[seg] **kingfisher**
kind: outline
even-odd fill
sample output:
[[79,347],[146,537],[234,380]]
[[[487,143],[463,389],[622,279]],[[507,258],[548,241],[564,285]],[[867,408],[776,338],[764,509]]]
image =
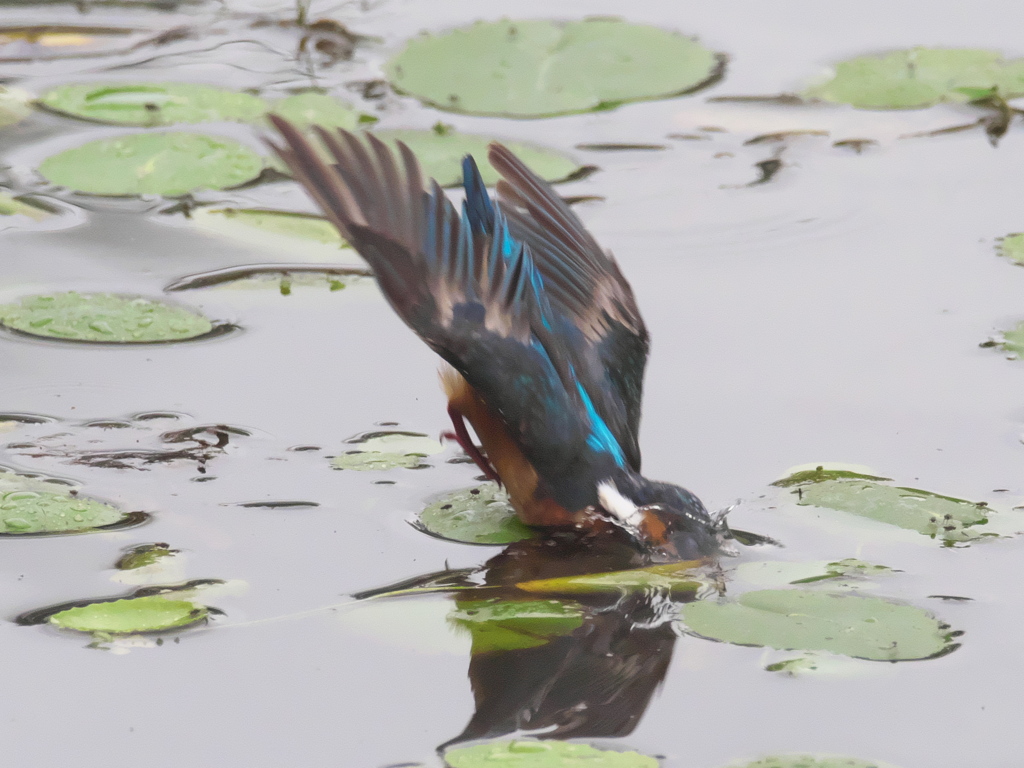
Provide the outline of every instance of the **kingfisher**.
[[[456,440],[487,477],[503,485],[521,522],[552,533],[565,531],[622,537],[652,562],[709,558],[719,552],[725,523],[711,516],[696,496],[682,487],[642,477],[638,437],[644,372],[650,339],[630,286],[613,257],[603,250],[564,200],[505,146],[491,142],[487,157],[501,177],[492,200],[471,154],[462,161],[464,197],[459,211],[433,178],[427,185],[414,153],[399,140],[393,149],[373,135],[314,127],[308,137],[285,119],[269,117],[285,142],[268,142],[343,237],[369,263],[387,301],[406,324],[444,360],[441,376]],[[467,421],[482,444],[482,450],[471,440]]]

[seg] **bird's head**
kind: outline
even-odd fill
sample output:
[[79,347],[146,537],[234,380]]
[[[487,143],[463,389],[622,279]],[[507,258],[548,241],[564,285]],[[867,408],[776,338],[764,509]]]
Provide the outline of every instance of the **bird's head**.
[[697,560],[713,556],[721,550],[723,535],[726,531],[723,520],[713,518],[694,494],[676,485],[651,481],[638,477],[602,481],[598,486],[598,496],[601,508],[610,520],[625,532],[639,548],[648,552],[654,561]]

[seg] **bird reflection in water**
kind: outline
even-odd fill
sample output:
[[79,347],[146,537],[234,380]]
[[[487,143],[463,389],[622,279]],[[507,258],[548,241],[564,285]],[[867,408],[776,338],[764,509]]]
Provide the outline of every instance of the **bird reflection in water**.
[[510,545],[480,568],[441,572],[355,596],[361,598],[450,590],[455,604],[448,618],[457,631],[468,631],[473,641],[469,673],[476,711],[461,734],[439,746],[439,750],[467,741],[520,733],[546,739],[621,737],[633,732],[668,670],[677,633],[674,622],[678,605],[721,590],[717,567],[711,563],[684,562],[651,566],[631,544],[611,536],[583,537],[569,535],[524,540]]

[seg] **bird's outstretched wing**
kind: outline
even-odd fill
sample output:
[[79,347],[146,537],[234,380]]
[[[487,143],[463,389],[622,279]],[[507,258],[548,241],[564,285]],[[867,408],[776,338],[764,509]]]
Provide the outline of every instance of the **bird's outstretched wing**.
[[[499,417],[548,486],[567,496],[593,496],[594,474],[600,465],[639,466],[636,432],[646,336],[628,287],[610,258],[603,254],[572,212],[504,147],[492,145],[492,162],[506,175],[505,200],[495,205],[489,198],[472,157],[463,162],[466,196],[460,215],[435,182],[426,191],[415,155],[399,142],[397,154],[369,133],[364,141],[347,132],[316,131],[334,163],[327,162],[311,142],[285,120],[271,117],[288,146],[273,146],[347,240],[368,260],[387,299],[405,322],[462,375]],[[567,508],[579,499],[563,498]]]
[[550,304],[579,330],[582,338],[574,345],[576,374],[594,399],[594,406],[622,447],[631,468],[639,473],[641,459],[638,441],[644,371],[649,349],[649,338],[631,288],[612,257],[603,251],[565,201],[545,182],[504,146],[492,143],[488,159],[503,178],[497,185],[500,205],[514,237],[527,245],[543,280]]

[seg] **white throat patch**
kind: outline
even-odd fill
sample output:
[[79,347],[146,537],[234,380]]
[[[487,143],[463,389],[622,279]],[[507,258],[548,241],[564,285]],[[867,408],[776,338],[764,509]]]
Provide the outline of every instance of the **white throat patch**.
[[623,525],[635,528],[643,521],[643,515],[638,506],[622,494],[611,480],[604,480],[598,484],[597,491],[601,506],[609,513],[617,518]]

